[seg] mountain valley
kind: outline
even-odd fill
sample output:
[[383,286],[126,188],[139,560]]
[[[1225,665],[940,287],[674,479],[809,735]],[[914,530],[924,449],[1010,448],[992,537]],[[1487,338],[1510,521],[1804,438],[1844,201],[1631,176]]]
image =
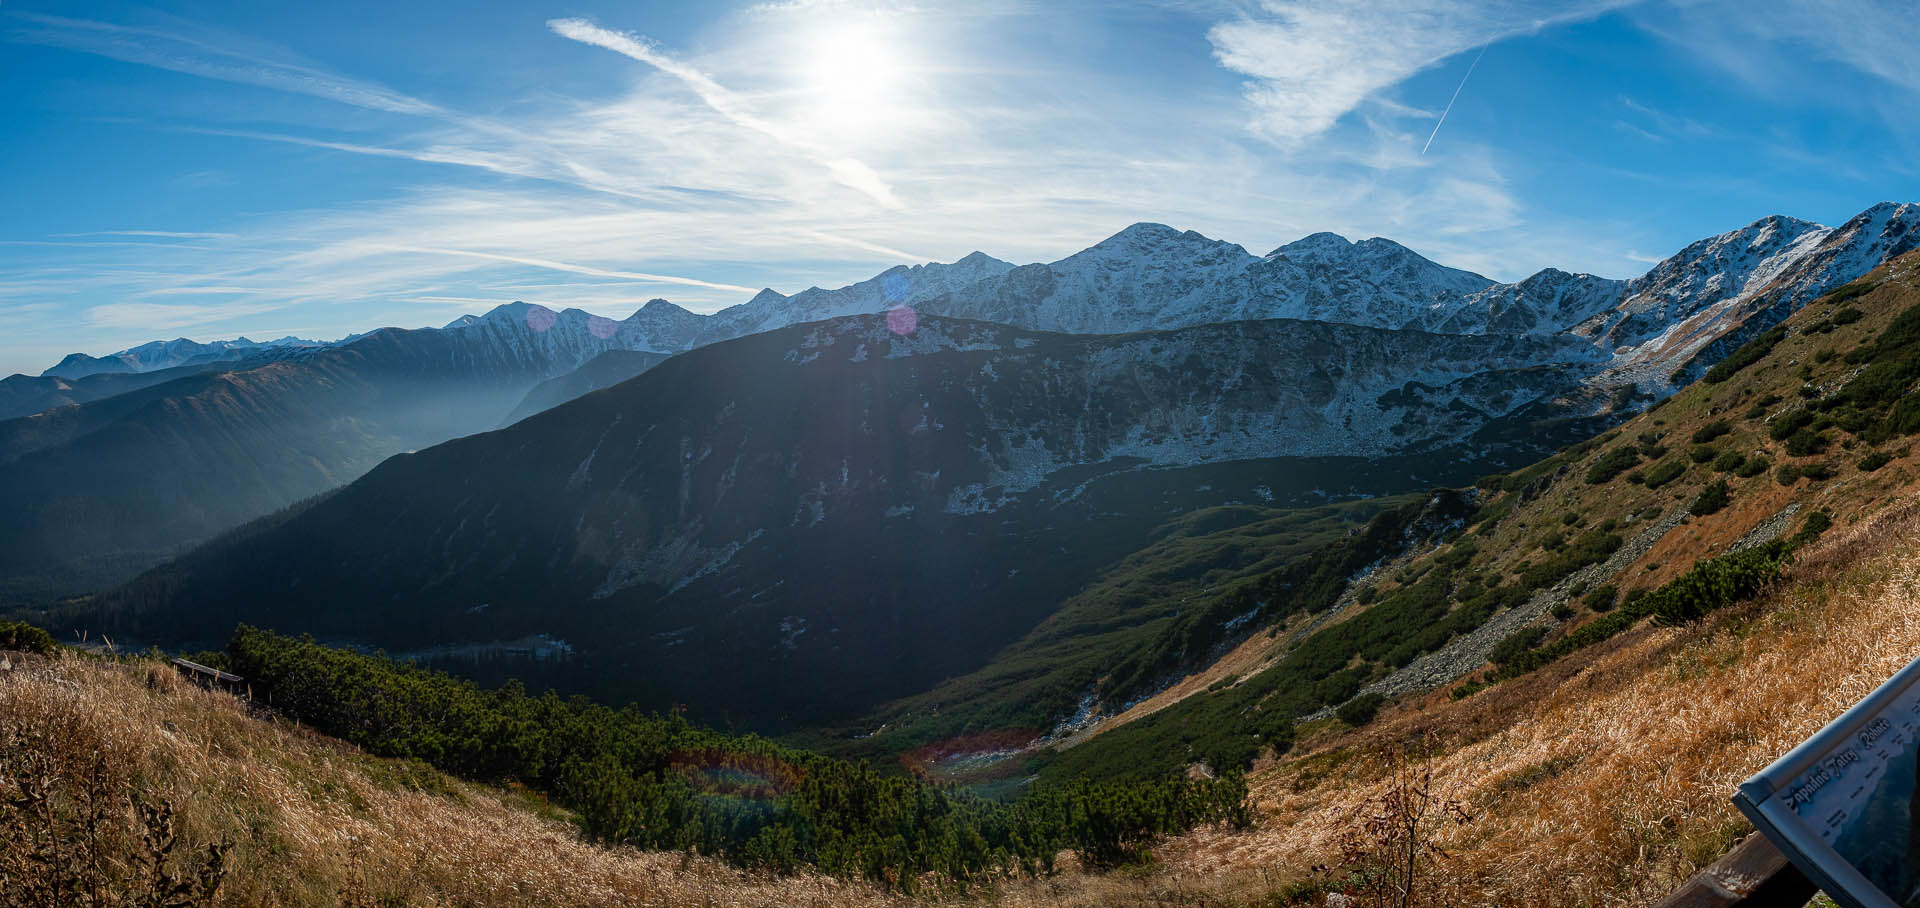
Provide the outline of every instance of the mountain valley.
[[[1192,458],[1165,446],[1141,462],[1155,467],[1265,456],[1388,456],[1447,433],[1476,440],[1456,453],[1497,465],[1509,442],[1547,425],[1590,425],[1626,414],[1636,395],[1663,396],[1672,377],[1704,370],[1704,362],[1916,241],[1914,206],[1885,204],[1832,229],[1777,217],[1695,244],[1632,282],[1549,271],[1511,285],[1439,266],[1386,239],[1355,242],[1319,233],[1257,258],[1235,245],[1144,223],[1056,263],[1016,267],[976,252],[951,265],[899,267],[837,291],[813,289],[788,297],[770,291],[706,317],[656,299],[623,321],[518,302],[432,330],[382,330],[336,342],[157,342],[107,357],[70,356],[41,379],[8,378],[16,411],[43,410],[0,423],[0,464],[11,464],[7,494],[22,515],[14,556],[0,560],[0,601],[24,603],[99,589],[218,533],[352,481],[387,457],[507,424],[636,374],[669,355],[780,326],[901,309],[1047,331],[1113,335],[1283,317],[1404,332],[1407,351],[1478,336],[1518,344],[1471,376],[1457,370],[1389,377],[1330,371],[1303,373],[1297,398],[1381,394],[1382,408],[1334,406],[1312,426],[1257,416],[1212,435]],[[1054,450],[1024,469],[1056,469],[1134,456],[1127,441]],[[1410,475],[1355,492],[1386,495],[1410,487]],[[1527,441],[1534,456],[1579,434]],[[173,473],[213,462],[228,466],[196,478]],[[233,476],[238,485],[208,484],[211,475]]]

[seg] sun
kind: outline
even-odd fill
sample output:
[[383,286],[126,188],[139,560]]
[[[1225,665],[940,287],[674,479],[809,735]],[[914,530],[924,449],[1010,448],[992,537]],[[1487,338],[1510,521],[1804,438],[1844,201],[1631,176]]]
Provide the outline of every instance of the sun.
[[824,27],[804,42],[805,52],[800,88],[805,123],[824,139],[863,142],[885,128],[898,101],[908,68],[899,37],[878,22],[856,21]]

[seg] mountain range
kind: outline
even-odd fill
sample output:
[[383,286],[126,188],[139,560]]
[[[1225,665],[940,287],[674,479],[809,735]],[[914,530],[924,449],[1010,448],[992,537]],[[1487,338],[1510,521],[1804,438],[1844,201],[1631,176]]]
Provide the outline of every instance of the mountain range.
[[[1777,216],[1693,245],[1630,282],[1548,270],[1511,285],[1436,264],[1391,241],[1316,234],[1261,255],[1190,232],[1141,223],[1060,262],[1016,266],[976,253],[953,263],[894,268],[844,289],[771,292],[705,317],[656,299],[622,321],[517,302],[431,330],[384,329],[329,346],[285,346],[266,364],[200,373],[0,424],[0,497],[16,506],[0,545],[0,576],[28,595],[104,587],[175,555],[181,556],[70,616],[133,640],[214,642],[238,620],[449,659],[528,638],[568,657],[533,669],[554,684],[653,703],[692,702],[708,716],[759,727],[843,717],[974,668],[1183,512],[1224,503],[1299,505],[1414,491],[1517,465],[1624,418],[1711,360],[1714,347],[1755,333],[1920,240],[1920,206],[1883,204],[1831,229]],[[905,645],[924,638],[951,641],[934,657]],[[195,551],[192,545],[265,516]]]
[[320,342],[287,336],[274,341],[256,342],[244,337],[203,343],[184,338],[167,341],[153,341],[103,357],[95,357],[82,353],[71,354],[42,373],[43,378],[77,379],[99,374],[146,373],[183,366],[237,361],[253,358],[274,358],[295,351],[325,346]]
[[[1269,499],[1305,503],[1470,476],[1458,468],[1389,480],[1338,464],[1434,450],[1579,379],[1578,366],[1541,367],[1564,345],[1552,338],[1431,335],[1321,322],[1267,320],[1125,335],[1059,335],[928,315],[909,336],[894,333],[882,316],[856,316],[765,332],[674,357],[630,381],[491,432],[389,460],[361,480],[282,520],[183,557],[107,600],[122,637],[216,640],[237,622],[270,624],[412,652],[542,636],[569,642],[575,680],[611,694],[702,705],[708,716],[755,720],[753,709],[845,708],[903,695],[968,667],[1027,629],[1098,566],[1135,548],[1142,532],[1199,502]],[[1138,493],[1137,474],[1184,470],[1181,504]],[[948,641],[936,658],[910,645],[925,638]]]

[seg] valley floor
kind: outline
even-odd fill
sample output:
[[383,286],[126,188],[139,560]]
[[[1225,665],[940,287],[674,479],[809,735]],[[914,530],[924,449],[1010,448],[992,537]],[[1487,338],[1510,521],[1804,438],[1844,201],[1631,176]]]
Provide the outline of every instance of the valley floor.
[[[1108,874],[1079,872],[908,896],[813,875],[778,877],[744,873],[709,859],[596,847],[579,839],[563,817],[532,793],[461,784],[421,765],[374,758],[287,722],[259,716],[233,697],[192,687],[158,662],[12,656],[0,679],[0,786],[10,798],[37,784],[104,805],[92,822],[56,830],[30,808],[16,808],[0,826],[0,904],[26,904],[34,848],[58,832],[71,850],[96,848],[101,883],[138,889],[163,875],[138,869],[155,863],[178,878],[209,865],[209,843],[227,842],[215,905],[882,905],[979,901],[1007,905],[1256,905],[1317,902],[1334,878],[1314,867],[1335,863],[1393,776],[1386,755],[1423,741],[1433,795],[1459,804],[1470,821],[1431,824],[1445,857],[1432,858],[1422,896],[1479,905],[1634,905],[1651,903],[1749,831],[1727,799],[1734,786],[1864,695],[1920,650],[1920,507],[1903,507],[1828,532],[1769,594],[1689,628],[1641,628],[1535,673],[1454,702],[1442,691],[1402,703],[1365,729],[1309,728],[1287,758],[1257,768],[1251,783],[1259,817],[1252,831],[1203,830],[1163,844],[1151,867]],[[168,808],[178,840],[163,846],[151,809]],[[143,825],[131,803],[151,808]]]

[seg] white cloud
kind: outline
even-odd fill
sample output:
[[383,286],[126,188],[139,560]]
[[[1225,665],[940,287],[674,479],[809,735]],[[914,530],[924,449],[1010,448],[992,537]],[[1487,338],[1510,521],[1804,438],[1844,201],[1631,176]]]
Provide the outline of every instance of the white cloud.
[[870,166],[854,158],[838,157],[771,120],[754,113],[746,101],[698,69],[661,52],[645,39],[601,28],[581,19],[554,19],[547,24],[555,33],[573,40],[607,49],[652,66],[682,82],[706,104],[733,123],[762,134],[808,156],[827,169],[837,181],[870,197],[886,207],[897,208],[902,206],[891,188]]
[[103,230],[83,232],[53,234],[58,237],[127,236],[181,239],[229,239],[237,236],[231,233],[145,230]]
[[272,303],[242,302],[223,304],[167,304],[126,302],[98,305],[87,309],[87,319],[90,326],[142,333],[160,333],[176,331],[272,311],[280,307]]
[[756,288],[707,281],[685,277],[606,269],[551,260],[469,250],[404,246],[391,246],[390,251],[477,258],[550,270],[659,284],[666,284],[753,294]]
[[434,104],[380,86],[332,74],[313,66],[287,59],[283,50],[279,59],[269,59],[209,39],[165,30],[29,13],[13,14],[34,26],[13,32],[18,39],[202,77],[318,97],[358,107],[400,114],[440,116],[445,113]]
[[1553,24],[1589,18],[1634,0],[1342,0],[1261,0],[1259,12],[1217,25],[1208,34],[1221,65],[1253,78],[1245,88],[1255,113],[1254,128],[1262,135],[1283,145],[1293,145],[1327,131],[1342,117],[1379,92],[1464,51]]

